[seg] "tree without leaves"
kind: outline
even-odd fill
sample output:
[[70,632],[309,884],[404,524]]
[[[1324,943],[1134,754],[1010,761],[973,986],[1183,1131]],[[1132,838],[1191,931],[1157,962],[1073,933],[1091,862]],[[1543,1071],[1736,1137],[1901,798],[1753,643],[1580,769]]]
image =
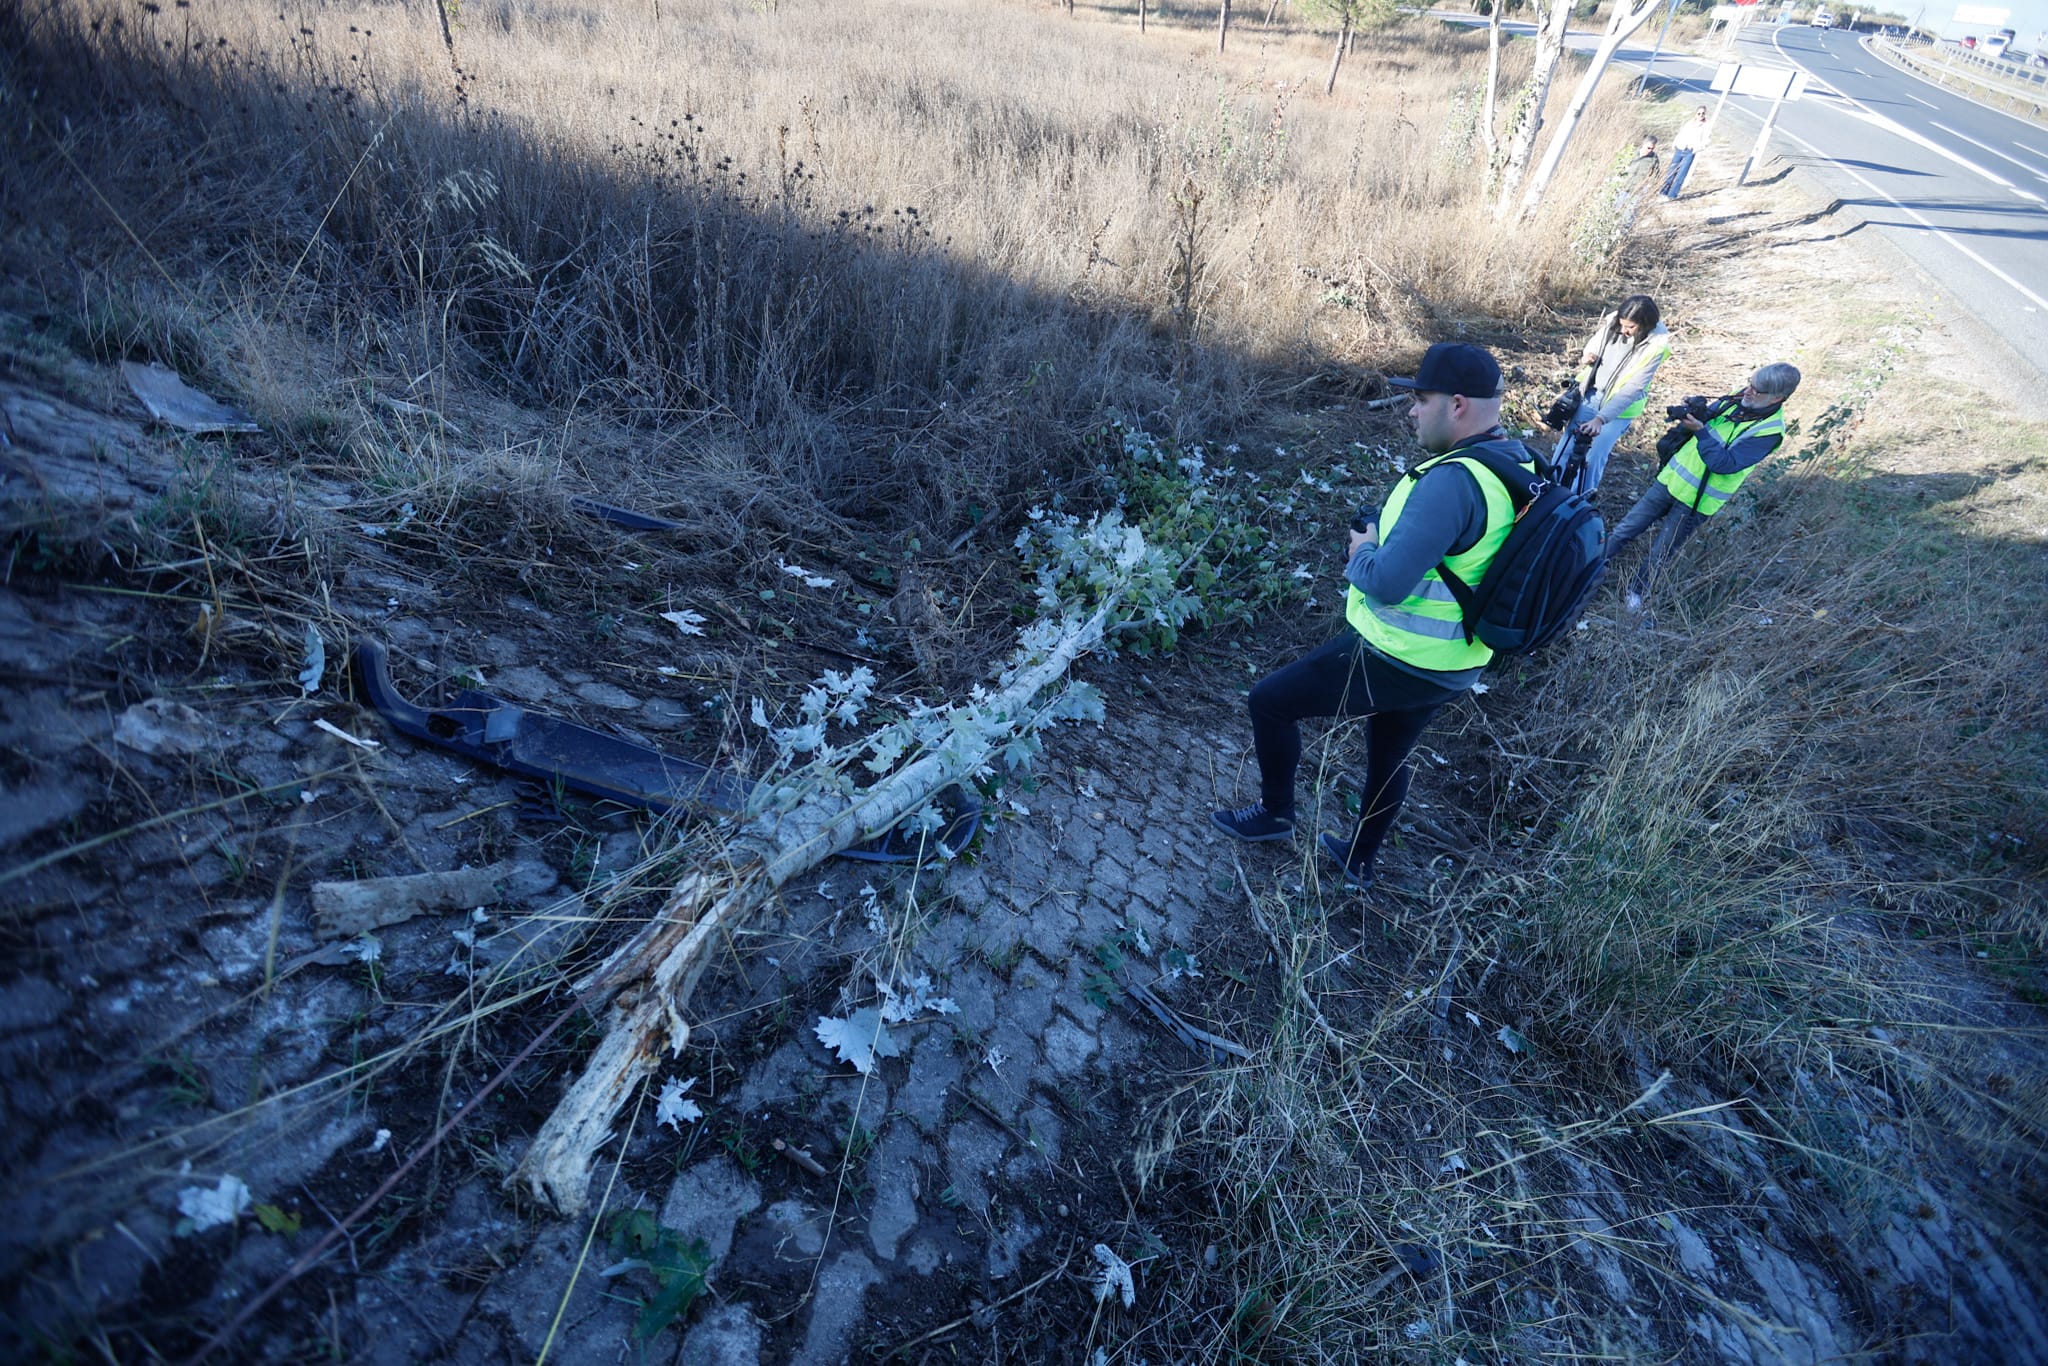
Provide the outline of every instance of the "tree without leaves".
[[1218,49],[1219,53],[1224,52],[1227,41],[1227,36],[1231,12],[1231,0],[1220,0],[1219,12]]
[[1542,114],[1556,66],[1562,55],[1564,36],[1574,0],[1554,0],[1538,28],[1536,53],[1529,82],[1530,96],[1510,143],[1509,154],[1501,172],[1500,194],[1495,207],[1495,218],[1506,217],[1524,174],[1542,123]]
[[1491,0],[1489,20],[1489,43],[1487,75],[1481,113],[1481,130],[1490,168],[1497,161],[1499,149],[1496,130],[1498,79],[1505,0]]
[[1566,114],[1546,151],[1523,200],[1521,213],[1525,217],[1534,213],[1573,133],[1596,89],[1601,77],[1621,43],[1634,33],[1659,7],[1664,0],[1615,0],[1615,5],[1600,43],[1568,106]]

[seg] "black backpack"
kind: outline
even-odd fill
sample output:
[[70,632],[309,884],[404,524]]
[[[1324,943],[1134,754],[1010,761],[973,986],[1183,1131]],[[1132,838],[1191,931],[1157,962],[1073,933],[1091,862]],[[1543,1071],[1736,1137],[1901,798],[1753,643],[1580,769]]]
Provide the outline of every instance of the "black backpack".
[[[1528,654],[1574,626],[1585,602],[1605,577],[1604,524],[1588,500],[1523,467],[1496,442],[1456,449],[1448,458],[1468,458],[1481,464],[1506,489],[1514,509],[1514,526],[1477,585],[1468,585],[1441,561],[1436,570],[1460,606],[1467,642],[1476,639],[1501,654]],[[1409,477],[1418,478],[1426,471],[1416,470]]]

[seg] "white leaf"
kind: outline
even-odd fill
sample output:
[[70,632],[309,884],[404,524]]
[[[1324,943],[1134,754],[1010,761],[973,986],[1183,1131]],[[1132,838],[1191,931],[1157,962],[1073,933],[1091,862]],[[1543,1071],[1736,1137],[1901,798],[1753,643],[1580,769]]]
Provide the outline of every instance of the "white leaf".
[[784,561],[778,561],[780,569],[787,575],[801,579],[809,588],[829,588],[834,586],[835,580],[831,578],[815,575],[803,567]]
[[696,1077],[680,1082],[672,1076],[666,1080],[657,1100],[656,1125],[667,1125],[679,1131],[684,1123],[695,1123],[703,1117],[701,1107],[695,1102],[686,1098],[684,1093],[697,1083]]
[[877,1058],[901,1056],[901,1048],[886,1031],[879,1011],[871,1006],[854,1012],[846,1018],[820,1017],[814,1029],[820,1042],[837,1053],[841,1059],[865,1075],[874,1073]]
[[355,940],[341,946],[339,951],[343,956],[365,963],[373,963],[380,960],[382,952],[382,943],[373,935],[366,933]]
[[1510,1026],[1504,1026],[1494,1035],[1510,1052],[1519,1054],[1532,1051],[1528,1041]]
[[1488,684],[1480,683],[1474,683],[1471,687],[1471,691],[1476,694],[1486,694],[1489,690]]
[[309,695],[318,691],[323,680],[326,661],[324,642],[319,631],[309,622],[305,630],[305,665],[296,677],[304,693]]
[[1131,1272],[1131,1266],[1106,1245],[1099,1243],[1093,1246],[1093,1253],[1101,1267],[1094,1294],[1098,1301],[1106,1300],[1113,1291],[1119,1294],[1123,1306],[1130,1309],[1135,1303],[1135,1288]]
[[1468,1010],[1463,1012],[1464,1016],[1472,1026],[1476,1028],[1481,1026],[1481,1020],[1476,1014]]
[[216,1187],[211,1189],[201,1186],[186,1187],[178,1194],[178,1210],[190,1224],[190,1232],[205,1232],[214,1228],[233,1224],[238,1217],[250,1207],[252,1199],[249,1189],[241,1179],[232,1175],[224,1175]]
[[1461,1171],[1469,1171],[1467,1164],[1460,1154],[1454,1152],[1444,1157],[1440,1166],[1440,1174],[1448,1174]]
[[755,726],[764,729],[769,728],[769,722],[765,712],[765,707],[763,701],[757,697],[752,699],[750,718]]
[[659,614],[661,618],[673,624],[683,636],[701,636],[705,634],[703,626],[707,619],[701,614],[693,610],[683,609]]

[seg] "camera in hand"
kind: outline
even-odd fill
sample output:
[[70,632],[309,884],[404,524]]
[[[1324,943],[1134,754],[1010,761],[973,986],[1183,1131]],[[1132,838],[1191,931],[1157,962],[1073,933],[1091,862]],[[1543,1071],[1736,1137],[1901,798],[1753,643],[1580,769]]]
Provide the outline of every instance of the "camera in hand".
[[1564,428],[1578,410],[1583,400],[1583,395],[1580,385],[1574,381],[1556,397],[1541,417],[1542,424],[1549,429],[1558,430]]
[[1695,434],[1683,425],[1683,419],[1691,417],[1704,424],[1731,399],[1727,398],[1710,399],[1703,396],[1689,396],[1680,404],[1666,406],[1665,413],[1672,423],[1656,441],[1656,450],[1661,464],[1668,462]]

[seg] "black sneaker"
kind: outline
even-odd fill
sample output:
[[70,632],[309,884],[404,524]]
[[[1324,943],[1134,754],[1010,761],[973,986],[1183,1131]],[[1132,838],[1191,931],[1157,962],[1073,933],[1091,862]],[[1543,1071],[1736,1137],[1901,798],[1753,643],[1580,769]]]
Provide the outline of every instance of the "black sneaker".
[[1220,810],[1212,813],[1212,821],[1219,828],[1241,839],[1253,842],[1276,841],[1290,838],[1294,829],[1293,818],[1272,814],[1260,803],[1249,806],[1232,810]]
[[1354,868],[1348,861],[1351,841],[1338,834],[1324,832],[1319,835],[1318,842],[1323,852],[1343,868],[1343,886],[1346,891],[1362,892],[1371,889],[1377,878],[1373,871]]

